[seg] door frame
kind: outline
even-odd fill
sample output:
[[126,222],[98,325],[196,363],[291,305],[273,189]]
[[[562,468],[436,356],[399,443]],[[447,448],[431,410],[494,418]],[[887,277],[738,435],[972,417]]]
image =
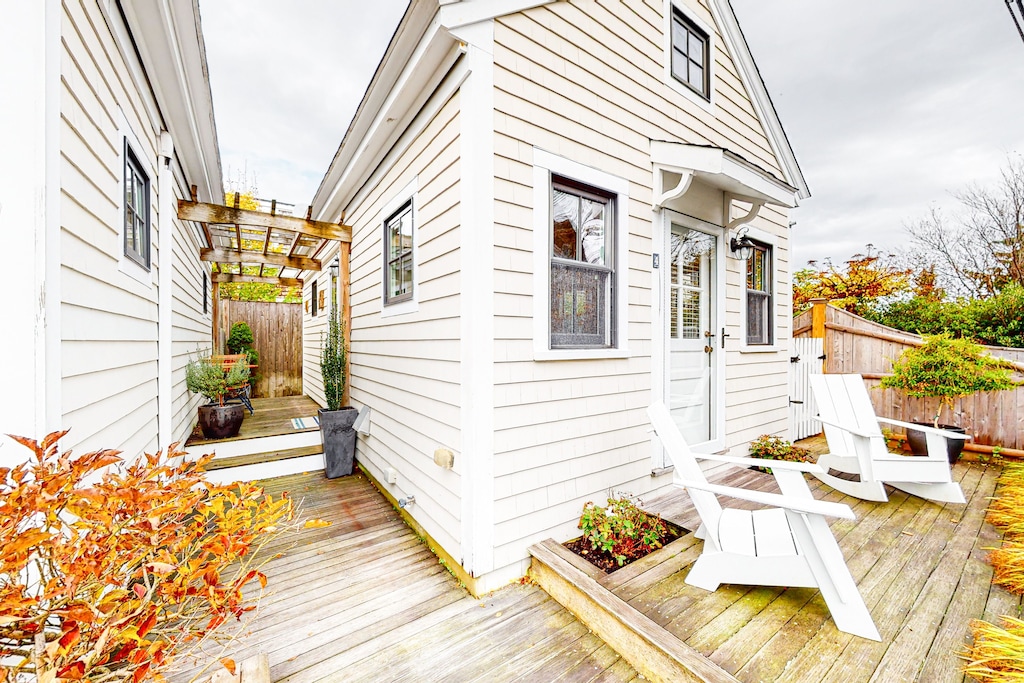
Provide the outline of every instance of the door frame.
[[[722,333],[726,326],[726,228],[674,210],[662,208],[653,224],[653,252],[659,263],[657,269],[653,270],[652,295],[655,302],[652,333],[652,397],[667,403],[669,399],[671,343],[669,336],[670,259],[669,240],[673,224],[703,232],[714,237],[716,253],[712,283],[714,298],[709,307],[713,322],[711,345],[714,349],[711,367],[711,428],[714,438],[704,443],[690,444],[696,452],[711,453],[723,452],[726,448],[725,419],[725,351],[722,345]],[[659,442],[652,447],[652,465],[656,472],[670,465]]]

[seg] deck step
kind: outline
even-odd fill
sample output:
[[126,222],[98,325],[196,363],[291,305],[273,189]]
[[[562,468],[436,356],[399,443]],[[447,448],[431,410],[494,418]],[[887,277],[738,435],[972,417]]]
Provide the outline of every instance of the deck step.
[[296,448],[280,449],[265,452],[248,454],[229,457],[221,457],[213,459],[206,467],[207,471],[211,471],[234,467],[276,462],[284,460],[323,453],[321,444],[316,444]]

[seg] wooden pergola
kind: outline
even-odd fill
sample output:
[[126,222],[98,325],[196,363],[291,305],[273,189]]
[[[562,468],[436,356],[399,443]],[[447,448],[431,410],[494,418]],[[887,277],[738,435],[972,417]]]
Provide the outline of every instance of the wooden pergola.
[[191,200],[178,200],[178,219],[197,222],[206,245],[199,250],[202,261],[211,263],[214,344],[219,323],[219,285],[226,282],[265,283],[283,286],[303,286],[302,271],[320,272],[324,266],[321,257],[331,240],[339,242],[339,277],[344,286],[340,298],[342,319],[348,329],[350,318],[348,291],[351,227],[342,224],[311,220],[312,206],[303,218],[278,213],[275,199],[269,212],[245,209],[238,207],[239,195],[235,193],[235,206],[199,202],[193,185]]

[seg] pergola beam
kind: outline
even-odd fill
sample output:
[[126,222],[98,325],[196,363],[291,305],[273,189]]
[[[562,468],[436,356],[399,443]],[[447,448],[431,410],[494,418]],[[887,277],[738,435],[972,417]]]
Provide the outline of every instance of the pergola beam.
[[244,225],[291,231],[323,239],[330,239],[345,242],[351,242],[351,227],[335,223],[307,220],[291,216],[277,215],[214,204],[182,200],[178,200],[178,215],[180,219],[213,224]]
[[201,261],[221,263],[234,263],[265,264],[302,270],[321,271],[323,263],[319,260],[305,257],[291,256],[284,254],[270,253],[264,254],[258,251],[248,251],[217,248],[205,248],[200,250]]
[[230,282],[241,283],[260,283],[275,284],[283,286],[302,286],[304,281],[300,278],[268,277],[264,277],[248,275],[241,275],[229,273],[215,273],[211,275],[213,283],[226,283]]

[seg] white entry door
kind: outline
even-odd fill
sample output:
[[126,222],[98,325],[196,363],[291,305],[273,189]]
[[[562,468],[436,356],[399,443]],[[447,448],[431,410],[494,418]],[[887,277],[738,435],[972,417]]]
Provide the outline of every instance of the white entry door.
[[719,347],[718,295],[718,237],[711,233],[672,222],[669,238],[669,266],[666,270],[669,297],[667,323],[669,359],[668,366],[667,399],[672,416],[691,447],[717,448],[715,442],[721,439],[718,410],[715,399],[718,389]]

